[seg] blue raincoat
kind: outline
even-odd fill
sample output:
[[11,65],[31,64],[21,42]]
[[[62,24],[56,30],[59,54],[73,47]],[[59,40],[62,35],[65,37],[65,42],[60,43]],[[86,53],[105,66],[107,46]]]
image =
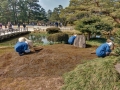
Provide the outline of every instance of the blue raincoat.
[[106,53],[110,53],[111,52],[110,47],[107,43],[105,43],[101,45],[96,49],[96,55],[99,57],[105,57],[106,55]]
[[68,39],[68,43],[72,45],[73,44],[76,37],[77,36],[72,36]]
[[24,53],[26,49],[27,51],[28,49],[28,44],[24,42],[17,42],[14,48],[16,52],[18,52],[20,54]]

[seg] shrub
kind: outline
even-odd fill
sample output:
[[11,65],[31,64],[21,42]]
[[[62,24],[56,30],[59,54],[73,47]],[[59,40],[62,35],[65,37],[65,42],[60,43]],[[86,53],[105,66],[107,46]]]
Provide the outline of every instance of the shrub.
[[115,33],[114,38],[116,43],[120,44],[120,29],[118,29]]
[[90,61],[87,62],[83,64],[78,65],[73,71],[69,72],[64,74],[64,85],[62,89],[63,90],[120,90],[119,79],[119,75],[117,71],[115,69],[114,65],[117,61],[118,62],[117,58],[113,57],[108,57],[104,58],[100,58]]
[[120,47],[118,47],[113,51],[118,55],[120,55]]
[[120,55],[120,30],[117,30],[115,33],[114,38],[114,42],[118,44],[118,46],[115,50],[115,53],[119,55]]
[[48,34],[51,34],[60,32],[60,28],[54,27],[50,28],[47,28],[46,30]]
[[48,41],[57,42],[63,43],[61,42],[67,43],[68,42],[68,38],[69,38],[68,34],[64,33],[55,33],[57,34],[52,34],[47,37]]

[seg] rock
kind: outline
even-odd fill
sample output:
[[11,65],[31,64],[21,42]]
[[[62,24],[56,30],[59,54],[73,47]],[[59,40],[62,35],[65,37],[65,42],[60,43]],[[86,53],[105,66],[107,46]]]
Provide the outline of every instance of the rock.
[[83,35],[77,35],[77,36],[74,41],[74,44],[73,45],[77,47],[84,48],[86,47],[86,43],[85,36]]

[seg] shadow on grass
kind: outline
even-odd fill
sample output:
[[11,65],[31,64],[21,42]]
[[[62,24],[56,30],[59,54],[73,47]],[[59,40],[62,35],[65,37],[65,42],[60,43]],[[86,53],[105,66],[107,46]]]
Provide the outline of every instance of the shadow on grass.
[[88,42],[87,40],[86,48],[97,47],[101,44],[106,42],[106,39],[104,38],[91,38]]
[[91,48],[92,46],[93,45],[87,44],[86,43],[86,48]]
[[106,39],[104,38],[92,38],[88,41],[94,41],[100,43],[105,43],[106,41]]

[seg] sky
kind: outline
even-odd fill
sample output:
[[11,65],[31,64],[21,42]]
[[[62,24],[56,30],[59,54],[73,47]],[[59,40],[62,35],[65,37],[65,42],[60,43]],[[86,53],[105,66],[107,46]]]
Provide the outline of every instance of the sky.
[[39,3],[47,12],[49,9],[53,11],[54,8],[59,6],[60,5],[64,6],[62,7],[64,8],[68,6],[69,5],[69,1],[71,0],[39,0]]

